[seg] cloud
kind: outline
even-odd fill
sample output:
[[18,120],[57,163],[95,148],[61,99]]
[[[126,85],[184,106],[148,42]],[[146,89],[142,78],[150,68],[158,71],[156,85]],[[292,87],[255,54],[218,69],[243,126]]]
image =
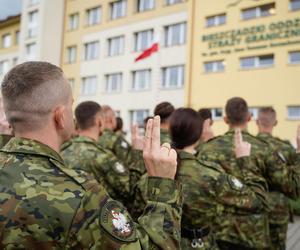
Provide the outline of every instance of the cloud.
[[16,15],[20,13],[21,13],[21,6],[22,8],[21,0],[0,0],[0,20],[6,19],[9,16]]

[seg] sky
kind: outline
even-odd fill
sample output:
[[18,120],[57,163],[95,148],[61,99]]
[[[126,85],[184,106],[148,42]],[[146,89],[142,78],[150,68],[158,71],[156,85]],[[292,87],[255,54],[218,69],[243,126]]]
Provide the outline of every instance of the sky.
[[21,11],[21,1],[23,0],[0,0],[0,20],[2,20],[8,17],[9,16],[19,14]]

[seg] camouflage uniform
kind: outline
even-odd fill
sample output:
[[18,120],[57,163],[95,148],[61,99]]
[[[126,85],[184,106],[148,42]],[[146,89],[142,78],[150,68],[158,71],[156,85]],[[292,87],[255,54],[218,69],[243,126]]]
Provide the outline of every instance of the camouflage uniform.
[[161,129],[160,132],[161,144],[166,143],[170,143],[171,145],[171,139],[169,131],[165,129]]
[[[119,162],[112,152],[103,148],[94,140],[85,136],[78,136],[64,143],[61,148],[61,155],[66,165],[73,169],[83,170],[94,175],[95,179],[104,186],[109,195],[114,199],[120,201],[124,204],[130,203],[133,196],[132,191],[135,184],[140,175],[137,175],[136,171],[132,171],[126,166]],[[133,175],[134,180],[131,180],[131,174]]]
[[36,141],[14,137],[0,152],[0,228],[1,236],[0,249],[7,249],[152,249],[179,249],[180,233],[181,205],[181,190],[173,180],[158,178],[149,178],[148,191],[149,198],[145,212],[139,220],[139,224],[134,223],[125,209],[120,203],[113,200],[106,194],[105,189],[83,171],[66,168],[59,154],[47,146]]
[[4,147],[7,143],[13,136],[12,135],[0,134],[0,148]]
[[[252,170],[260,180],[260,186],[266,190],[282,192],[291,197],[297,197],[299,190],[299,174],[294,167],[287,168],[278,153],[272,150],[266,142],[260,140],[246,132],[242,131],[243,139],[251,144],[251,166]],[[229,243],[239,246],[258,249],[270,247],[270,241],[268,213],[259,213],[261,214],[246,215],[240,216],[239,214],[229,217],[225,215],[218,218],[216,225],[217,233],[217,238],[224,246]],[[201,145],[198,157],[204,160],[220,164],[226,172],[242,180],[244,180],[234,154],[234,131],[230,130],[225,135],[213,138],[206,143]]]
[[[272,211],[269,213],[270,233],[271,241],[272,245],[272,249],[277,249],[282,250],[287,249],[285,245],[288,226],[289,218],[290,214],[289,213],[290,209],[289,204],[289,200],[283,193],[277,192],[270,192],[270,201],[272,202],[271,207],[273,207]],[[289,165],[294,165],[295,161],[296,152],[292,145],[288,141],[284,141],[278,138],[274,137],[270,134],[266,133],[260,133],[256,136],[260,139],[268,143],[272,148],[280,153],[285,162]]]

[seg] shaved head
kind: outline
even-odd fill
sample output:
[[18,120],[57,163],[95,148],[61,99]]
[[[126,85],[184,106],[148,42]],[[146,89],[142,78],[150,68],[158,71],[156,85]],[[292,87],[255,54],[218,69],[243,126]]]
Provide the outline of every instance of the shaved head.
[[277,122],[276,113],[276,111],[271,107],[264,107],[259,110],[258,117],[258,121],[259,125],[267,128],[275,126]]
[[65,105],[69,100],[71,96],[71,91],[61,69],[56,66],[46,62],[27,62],[14,67],[4,78],[2,84],[2,91],[4,107],[7,119],[15,130],[24,131],[27,129],[39,129],[50,115],[52,110],[59,105]]

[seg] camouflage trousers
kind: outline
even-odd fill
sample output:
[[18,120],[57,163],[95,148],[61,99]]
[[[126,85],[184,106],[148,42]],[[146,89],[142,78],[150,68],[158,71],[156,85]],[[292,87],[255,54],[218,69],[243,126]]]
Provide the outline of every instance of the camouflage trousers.
[[270,222],[270,230],[271,246],[271,250],[285,250],[286,248],[286,239],[288,227],[288,223],[284,224],[271,224]]

